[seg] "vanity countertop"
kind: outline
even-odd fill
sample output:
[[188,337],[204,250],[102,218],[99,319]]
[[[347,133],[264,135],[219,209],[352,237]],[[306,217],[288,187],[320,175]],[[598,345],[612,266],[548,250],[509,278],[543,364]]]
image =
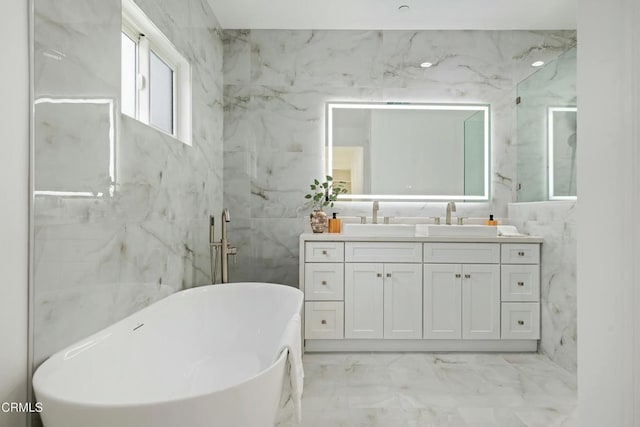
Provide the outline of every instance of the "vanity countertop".
[[300,235],[300,241],[356,241],[379,242],[447,242],[488,243],[542,243],[544,238],[536,236],[502,236],[488,237],[466,236],[370,236],[348,235],[341,233],[304,233]]

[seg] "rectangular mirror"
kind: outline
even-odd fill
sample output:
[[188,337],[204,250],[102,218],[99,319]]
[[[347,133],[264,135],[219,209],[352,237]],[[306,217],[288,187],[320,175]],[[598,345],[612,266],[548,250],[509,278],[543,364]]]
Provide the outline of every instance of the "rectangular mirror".
[[577,107],[548,107],[547,119],[548,133],[548,164],[549,200],[576,200],[576,159],[577,137]]
[[327,140],[326,144],[327,173],[346,187],[347,193],[339,197],[344,200],[446,200],[485,201],[489,199],[489,105],[460,104],[354,103],[327,103]]

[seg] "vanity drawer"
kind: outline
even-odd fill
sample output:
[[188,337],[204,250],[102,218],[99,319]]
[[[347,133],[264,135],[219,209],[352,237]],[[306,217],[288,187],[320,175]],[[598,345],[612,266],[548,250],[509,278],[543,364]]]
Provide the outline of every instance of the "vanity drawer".
[[502,303],[501,324],[501,339],[540,339],[540,308],[539,303],[510,303]]
[[344,296],[344,263],[305,263],[304,270],[305,268],[305,300],[322,301],[343,300]]
[[343,339],[344,335],[344,302],[305,302],[305,339]]
[[484,263],[497,264],[500,260],[500,245],[496,243],[424,243],[424,262],[431,263]]
[[344,258],[344,242],[305,242],[305,262],[343,262]]
[[502,244],[501,253],[501,259],[503,264],[540,264],[540,252],[538,244]]
[[422,259],[422,247],[421,243],[405,242],[347,242],[345,245],[345,262],[374,262],[397,263],[420,263]]
[[535,302],[539,302],[540,282],[540,270],[539,265],[501,265],[501,297],[502,301],[514,301]]

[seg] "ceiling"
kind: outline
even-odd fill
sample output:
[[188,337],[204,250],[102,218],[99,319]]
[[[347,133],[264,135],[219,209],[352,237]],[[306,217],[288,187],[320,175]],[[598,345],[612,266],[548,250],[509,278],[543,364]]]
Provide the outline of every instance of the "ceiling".
[[[366,29],[380,30],[403,29],[424,30],[428,29],[529,30],[558,29],[576,29],[577,0],[208,0],[221,26],[225,29]],[[398,8],[406,4],[409,8]]]

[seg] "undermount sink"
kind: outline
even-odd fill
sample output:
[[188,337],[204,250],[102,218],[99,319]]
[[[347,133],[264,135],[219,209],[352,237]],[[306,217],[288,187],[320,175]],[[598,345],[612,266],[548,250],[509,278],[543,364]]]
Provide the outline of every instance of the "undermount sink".
[[441,237],[448,236],[453,237],[457,236],[464,237],[493,237],[497,236],[497,226],[477,225],[472,224],[468,225],[440,225],[430,224],[426,226],[426,230],[419,230],[422,231],[426,231],[426,235],[429,236]]
[[347,223],[343,225],[343,234],[354,236],[395,236],[400,237],[415,236],[416,225],[412,224],[355,224]]

